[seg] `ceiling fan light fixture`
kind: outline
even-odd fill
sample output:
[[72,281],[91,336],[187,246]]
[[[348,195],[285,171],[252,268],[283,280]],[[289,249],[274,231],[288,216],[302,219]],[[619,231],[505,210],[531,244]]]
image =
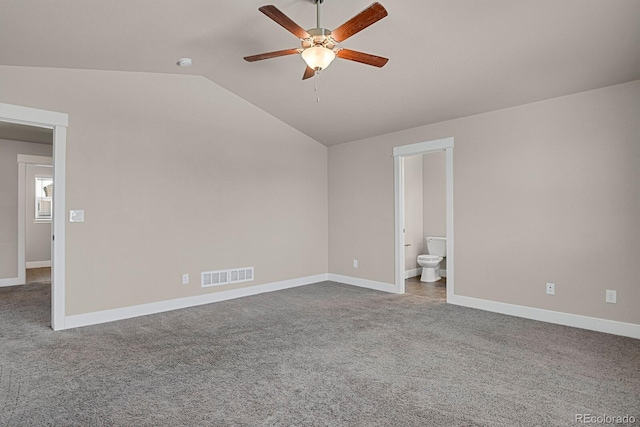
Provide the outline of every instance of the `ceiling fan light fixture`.
[[334,51],[325,47],[321,46],[314,46],[305,49],[301,54],[302,57],[309,67],[314,70],[318,71],[326,69],[331,63],[335,59],[336,55]]
[[323,0],[314,0],[317,8],[316,21],[316,27],[308,30],[302,28],[273,5],[262,6],[258,10],[298,38],[301,43],[301,47],[270,52],[244,57],[245,61],[252,62],[289,55],[300,54],[307,65],[304,72],[302,79],[306,80],[317,74],[318,71],[326,69],[336,57],[343,59],[377,67],[383,67],[389,59],[378,56],[339,47],[337,45],[388,15],[386,9],[377,1],[352,18],[333,30],[329,30],[321,26],[320,13],[320,5]]

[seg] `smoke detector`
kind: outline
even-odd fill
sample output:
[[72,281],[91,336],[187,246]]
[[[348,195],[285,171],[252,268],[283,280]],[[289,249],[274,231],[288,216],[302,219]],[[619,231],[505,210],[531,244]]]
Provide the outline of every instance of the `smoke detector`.
[[183,67],[187,67],[192,65],[192,59],[190,58],[182,58],[176,63],[180,66]]

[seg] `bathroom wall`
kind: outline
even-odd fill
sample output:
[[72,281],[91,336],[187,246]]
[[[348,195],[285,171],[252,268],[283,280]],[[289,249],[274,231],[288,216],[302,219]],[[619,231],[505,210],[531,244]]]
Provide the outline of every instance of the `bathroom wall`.
[[[446,237],[446,174],[445,151],[426,154],[422,156],[424,200],[423,205],[423,227],[425,236]],[[440,265],[440,270],[446,270],[446,257]]]
[[417,262],[418,255],[425,253],[425,248],[423,228],[423,167],[422,156],[412,156],[404,159],[405,211],[405,272],[412,272],[410,278],[418,274],[414,270],[421,268]]
[[18,171],[17,154],[44,156],[52,156],[52,146],[50,145],[0,139],[0,279],[18,278]]
[[52,167],[41,166],[26,164],[26,199],[25,244],[25,260],[27,263],[32,262],[51,261],[51,221],[35,221],[35,176],[52,176]]
[[[392,147],[447,137],[455,137],[454,160],[455,293],[464,296],[611,320],[640,324],[640,262],[640,84],[640,79],[632,82],[416,128],[329,147],[329,176],[330,272],[387,283],[394,283],[394,197]],[[607,288],[617,290],[618,304],[607,304],[604,299]],[[545,282],[556,283],[556,295],[545,294]],[[360,259],[360,269],[349,268],[350,257]],[[352,201],[348,196],[357,193],[363,195]]]

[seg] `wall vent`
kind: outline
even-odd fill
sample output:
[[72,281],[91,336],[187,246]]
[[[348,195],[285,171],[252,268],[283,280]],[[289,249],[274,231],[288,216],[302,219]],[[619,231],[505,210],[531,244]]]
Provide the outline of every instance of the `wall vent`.
[[254,267],[245,267],[247,268],[242,268],[227,270],[204,272],[201,273],[201,287],[207,287],[224,285],[234,283],[246,282],[254,280]]
[[222,285],[229,284],[229,273],[226,269],[222,271],[202,272],[201,275],[201,287],[205,287],[216,286]]
[[254,267],[247,267],[245,268],[234,269],[230,270],[230,282],[233,283],[252,281],[254,277]]

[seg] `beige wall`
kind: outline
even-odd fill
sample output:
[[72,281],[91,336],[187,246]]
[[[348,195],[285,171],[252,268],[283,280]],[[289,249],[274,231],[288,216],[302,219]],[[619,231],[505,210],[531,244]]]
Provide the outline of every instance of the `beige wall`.
[[51,156],[51,145],[5,140],[0,139],[0,279],[18,278],[18,171],[17,154],[45,156]]
[[424,191],[423,218],[424,236],[446,237],[446,174],[445,151],[430,153],[422,156],[423,166],[423,189]]
[[35,176],[52,177],[52,167],[47,167],[27,164],[26,169],[26,203],[25,242],[25,262],[51,261],[51,221],[43,222],[34,220],[35,216]]
[[[67,308],[70,315],[207,293],[228,288],[199,288],[199,271],[246,266],[256,267],[256,280],[246,286],[328,272],[393,283],[393,174],[391,150],[394,146],[451,136],[455,137],[455,200],[456,294],[640,324],[636,303],[640,298],[640,167],[640,81],[413,129],[332,147],[328,149],[204,78],[173,75],[7,67],[0,67],[0,102],[66,112],[70,119],[67,160],[67,209],[85,209],[85,224],[67,224]],[[617,305],[604,303],[604,289],[618,290]],[[544,282],[556,282],[556,296],[544,295]],[[190,285],[180,285],[180,274],[191,273]],[[359,268],[352,268],[352,259],[359,259]]]
[[[392,283],[394,267],[393,227],[394,219],[393,174],[387,175],[391,153],[387,144],[372,144],[349,143],[330,147],[328,155],[329,201],[329,272],[349,276]],[[359,259],[359,269],[352,268],[352,259]]]
[[[390,283],[394,281],[393,228],[393,174],[392,147],[451,136],[455,138],[454,159],[454,186],[456,278],[455,292],[461,295],[588,316],[640,324],[640,262],[640,80],[629,83],[427,126],[331,147],[329,151],[329,272]],[[618,304],[604,303],[606,289],[618,290]],[[545,282],[556,283],[556,296],[545,295]],[[360,258],[360,269],[349,268],[349,258]]]
[[[445,151],[426,154],[422,156],[423,166],[423,187],[424,193],[423,218],[424,236],[441,237],[446,237],[446,156]],[[445,257],[438,267],[442,270],[447,270],[447,261]],[[427,253],[426,240],[424,243],[424,253]]]
[[423,214],[423,173],[422,156],[414,156],[405,158],[404,165],[405,217],[405,271],[413,270],[421,268],[417,262],[417,257],[424,253]]
[[[66,223],[67,316],[212,292],[229,288],[200,288],[200,271],[255,266],[255,281],[234,286],[243,287],[327,272],[327,148],[203,77],[155,74],[11,67],[0,67],[0,102],[68,113],[66,209],[85,209],[85,223]],[[190,273],[191,284],[181,285],[181,273]]]

